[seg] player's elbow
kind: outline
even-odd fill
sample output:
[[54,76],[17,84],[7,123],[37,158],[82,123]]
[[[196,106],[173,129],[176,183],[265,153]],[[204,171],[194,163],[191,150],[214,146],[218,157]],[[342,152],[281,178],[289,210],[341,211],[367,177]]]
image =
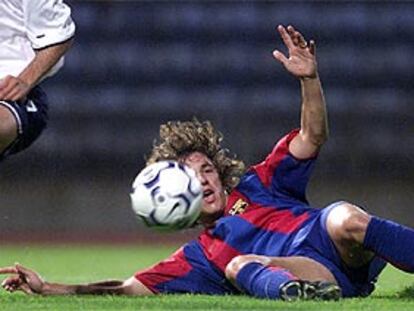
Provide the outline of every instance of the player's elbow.
[[321,146],[326,143],[326,142],[328,139],[328,131],[324,132],[317,135],[316,136],[314,139],[314,144],[320,147]]
[[318,131],[313,131],[311,132],[307,135],[305,135],[304,140],[306,140],[313,145],[319,148],[320,147],[328,140],[329,134],[329,130],[326,128],[325,128]]
[[134,277],[132,277],[124,281],[121,287],[121,295],[142,296],[153,295],[154,293],[143,284]]

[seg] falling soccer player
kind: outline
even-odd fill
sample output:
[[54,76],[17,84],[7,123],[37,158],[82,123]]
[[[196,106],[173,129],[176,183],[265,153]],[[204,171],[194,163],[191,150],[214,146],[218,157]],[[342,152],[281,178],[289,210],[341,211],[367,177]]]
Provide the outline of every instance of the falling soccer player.
[[10,292],[20,290],[30,294],[53,295],[84,294],[106,294],[145,295],[169,293],[193,293],[217,295],[240,293],[256,297],[287,300],[308,299],[321,299],[325,300],[369,295],[374,289],[374,283],[387,262],[406,272],[414,272],[414,231],[399,224],[370,215],[354,204],[343,201],[336,202],[322,209],[310,207],[304,192],[320,148],[328,138],[328,126],[325,102],[318,73],[314,41],[308,41],[293,27],[278,26],[278,30],[288,50],[288,56],[277,50],[272,54],[289,72],[300,80],[302,99],[300,128],[292,131],[280,139],[264,160],[245,171],[242,162],[230,155],[221,145],[222,135],[212,127],[210,122],[189,121],[185,122],[169,122],[161,126],[159,142],[155,145],[148,159],[148,163],[164,160],[177,160],[194,169],[203,187],[203,208],[198,222],[206,228],[198,238],[186,244],[165,260],[135,274],[124,281],[109,281],[80,285],[57,284],[44,281],[36,272],[20,265],[1,268],[0,273],[12,273],[1,285]]

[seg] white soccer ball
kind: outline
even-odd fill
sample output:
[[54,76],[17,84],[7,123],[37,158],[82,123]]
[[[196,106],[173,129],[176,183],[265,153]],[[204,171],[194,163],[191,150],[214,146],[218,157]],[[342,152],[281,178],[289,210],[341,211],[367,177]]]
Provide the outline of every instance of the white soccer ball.
[[130,196],[131,198],[132,208],[137,216],[141,218],[147,226],[176,230],[191,227],[197,219],[200,213],[202,206],[202,200],[203,196],[201,183],[196,176],[195,171],[188,167],[175,161],[160,161],[146,167],[138,174],[133,183]]

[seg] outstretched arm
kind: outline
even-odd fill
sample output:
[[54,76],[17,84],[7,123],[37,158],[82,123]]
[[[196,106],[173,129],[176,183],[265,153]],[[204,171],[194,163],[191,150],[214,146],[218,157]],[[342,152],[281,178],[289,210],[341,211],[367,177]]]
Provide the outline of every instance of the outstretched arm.
[[300,79],[302,96],[301,119],[301,126],[300,133],[292,141],[289,146],[289,150],[292,155],[298,158],[305,159],[315,155],[328,137],[328,128],[326,107],[322,89],[317,69],[317,65],[315,53],[315,44],[313,40],[308,43],[301,34],[291,26],[285,27],[279,25],[278,30],[284,43],[288,49],[288,57],[276,49],[273,54],[276,59],[283,64],[288,71]]
[[75,295],[79,294],[102,295],[108,294],[111,295],[149,295],[154,294],[134,277],[132,277],[124,281],[115,280],[79,285],[71,285],[45,282],[39,274],[32,270],[17,264],[15,266],[0,268],[0,274],[14,274],[6,278],[2,283],[2,287],[9,292],[22,291],[27,294],[52,295]]

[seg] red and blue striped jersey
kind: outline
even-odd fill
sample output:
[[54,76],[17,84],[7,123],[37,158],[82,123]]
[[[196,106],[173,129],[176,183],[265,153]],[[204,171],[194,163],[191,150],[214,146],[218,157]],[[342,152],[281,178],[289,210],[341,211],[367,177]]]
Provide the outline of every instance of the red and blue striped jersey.
[[226,266],[234,256],[245,254],[253,254],[273,256],[287,256],[292,246],[300,237],[299,231],[318,216],[319,210],[309,207],[305,193],[307,184],[317,155],[309,159],[297,159],[289,153],[289,143],[298,134],[298,130],[294,130],[282,138],[276,145],[264,161],[251,167],[241,179],[237,187],[230,193],[224,214],[212,229],[205,230],[198,238],[186,244],[169,258],[145,270],[137,272],[135,276],[138,280],[155,293],[181,293],[185,292],[209,294],[219,294],[234,293],[238,291],[225,279],[224,272]]

